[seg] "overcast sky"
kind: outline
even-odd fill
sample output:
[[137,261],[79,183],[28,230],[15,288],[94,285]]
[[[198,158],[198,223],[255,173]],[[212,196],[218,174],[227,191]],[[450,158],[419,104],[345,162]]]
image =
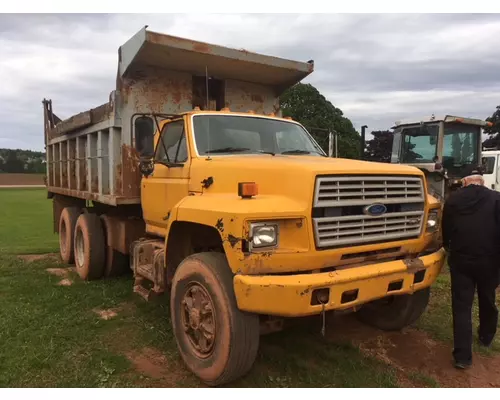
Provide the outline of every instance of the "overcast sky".
[[345,14],[287,15],[272,14],[212,15],[165,14],[161,15],[0,15],[0,122],[0,147],[43,150],[43,119],[41,99],[52,98],[55,113],[63,119],[106,102],[115,85],[118,47],[145,25],[151,30],[202,41],[303,61],[315,59],[315,72],[304,81],[314,85],[359,128],[365,123],[369,131],[389,128],[398,119],[445,113],[482,118],[489,116],[500,103],[500,60],[497,46],[500,35],[500,14],[352,15]]

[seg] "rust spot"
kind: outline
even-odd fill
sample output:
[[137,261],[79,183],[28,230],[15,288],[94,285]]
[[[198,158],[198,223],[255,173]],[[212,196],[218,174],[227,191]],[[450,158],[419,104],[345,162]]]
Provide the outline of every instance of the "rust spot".
[[242,239],[240,239],[236,237],[231,234],[229,234],[228,239],[229,242],[234,249],[235,245]]
[[251,96],[251,100],[255,102],[263,103],[264,101],[263,97],[261,95],[257,94],[252,94]]
[[299,294],[301,295],[299,296],[303,296],[308,294],[310,290],[311,289],[307,288]]
[[122,192],[122,166],[121,164],[117,164],[115,168],[115,193],[113,194],[121,194]]
[[296,224],[297,228],[302,228],[303,224],[302,220],[298,221]]
[[136,197],[140,196],[140,189],[141,175],[139,167],[139,162],[140,160],[139,155],[135,148],[134,148],[123,143],[122,148],[122,192],[123,196],[129,197]]
[[426,268],[425,267],[424,264],[422,260],[418,258],[412,258],[410,259],[404,259],[403,261],[407,267],[408,272],[413,273]]
[[202,43],[193,43],[193,50],[194,50],[201,53],[210,53],[212,52],[211,48],[208,44]]
[[98,177],[97,173],[92,177],[91,186],[91,191],[94,192],[98,192]]
[[219,220],[218,218],[216,225],[215,224],[216,229],[220,231],[220,232],[224,232],[224,225],[223,220],[221,217]]

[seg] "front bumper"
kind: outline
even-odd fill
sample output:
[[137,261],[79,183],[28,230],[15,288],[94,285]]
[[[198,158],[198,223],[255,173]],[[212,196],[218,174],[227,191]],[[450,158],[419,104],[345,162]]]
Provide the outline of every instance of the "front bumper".
[[326,289],[329,294],[329,299],[325,306],[325,310],[345,309],[390,295],[409,294],[430,286],[436,279],[440,272],[445,260],[445,251],[441,249],[434,253],[410,260],[401,260],[378,263],[344,269],[336,271],[312,274],[250,276],[252,275],[235,275],[234,280],[234,289],[239,310],[255,313],[291,317],[307,316],[321,313],[323,306],[316,303],[316,289]]

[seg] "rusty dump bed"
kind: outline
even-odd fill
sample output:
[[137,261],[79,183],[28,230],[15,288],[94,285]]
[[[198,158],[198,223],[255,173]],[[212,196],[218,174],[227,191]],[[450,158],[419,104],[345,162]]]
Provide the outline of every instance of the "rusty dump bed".
[[[48,167],[47,174],[47,191],[113,205],[140,203],[140,176],[137,159],[134,155],[131,121],[135,113],[148,113],[176,114],[191,110],[196,106],[205,109],[220,109],[227,106],[233,111],[254,111],[258,113],[280,113],[278,96],[289,87],[299,82],[313,71],[313,62],[299,62],[217,46],[148,31],[146,26],[119,48],[116,87],[105,104],[62,120],[53,113],[51,100],[44,100],[45,134]],[[216,82],[216,93],[210,88],[207,97],[206,82],[207,71],[211,82]]]

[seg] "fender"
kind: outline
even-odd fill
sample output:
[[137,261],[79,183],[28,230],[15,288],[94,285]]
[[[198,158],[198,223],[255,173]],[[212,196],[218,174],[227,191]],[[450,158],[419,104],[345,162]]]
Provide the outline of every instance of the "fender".
[[[252,254],[244,253],[242,249],[242,242],[248,239],[247,221],[284,220],[297,220],[304,221],[307,210],[307,204],[299,202],[297,200],[282,196],[260,196],[250,199],[242,199],[232,194],[204,194],[187,196],[179,202],[171,211],[165,233],[165,247],[167,243],[173,221],[188,222],[214,227],[219,232],[230,267],[234,273],[248,273],[258,265],[262,265],[262,257],[269,257],[269,252]],[[309,250],[309,237],[312,237],[312,227],[306,228],[310,224],[300,224],[304,234],[301,238],[302,246],[295,247],[294,253]]]

